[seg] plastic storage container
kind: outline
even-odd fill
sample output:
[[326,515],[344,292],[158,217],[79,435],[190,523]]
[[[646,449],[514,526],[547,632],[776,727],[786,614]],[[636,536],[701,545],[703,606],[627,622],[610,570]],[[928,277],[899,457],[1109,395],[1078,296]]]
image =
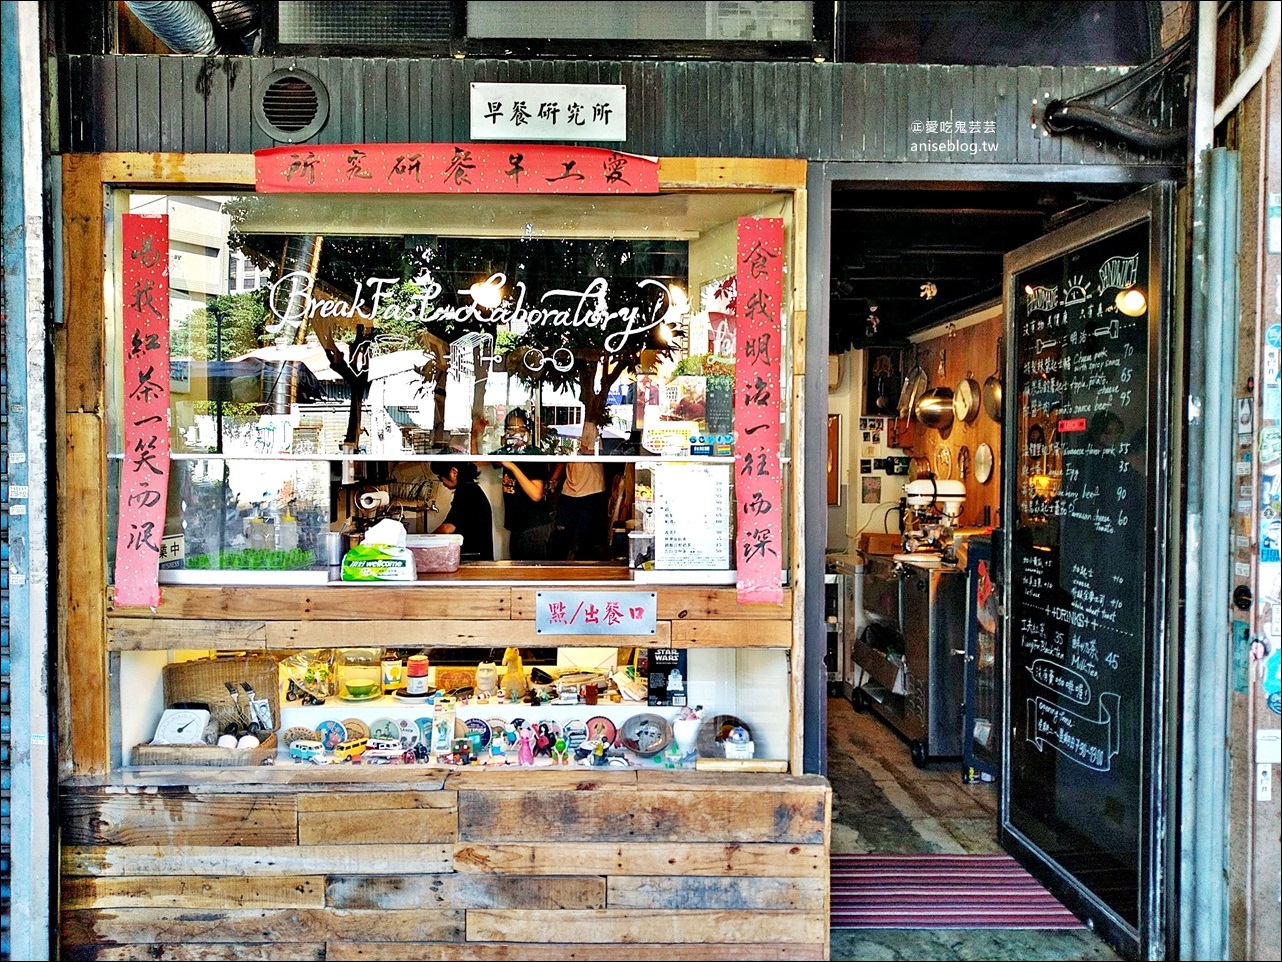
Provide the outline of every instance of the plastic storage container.
[[459,568],[463,539],[462,535],[454,534],[436,534],[434,535],[409,535],[406,539],[406,546],[414,555],[417,573],[453,572]]

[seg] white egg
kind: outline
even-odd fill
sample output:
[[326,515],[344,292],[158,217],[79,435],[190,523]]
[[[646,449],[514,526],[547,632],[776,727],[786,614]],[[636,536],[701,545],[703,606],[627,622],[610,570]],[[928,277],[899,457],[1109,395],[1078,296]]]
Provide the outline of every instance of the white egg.
[[230,748],[236,748],[238,743],[235,735],[227,734],[220,737],[217,743],[219,747]]

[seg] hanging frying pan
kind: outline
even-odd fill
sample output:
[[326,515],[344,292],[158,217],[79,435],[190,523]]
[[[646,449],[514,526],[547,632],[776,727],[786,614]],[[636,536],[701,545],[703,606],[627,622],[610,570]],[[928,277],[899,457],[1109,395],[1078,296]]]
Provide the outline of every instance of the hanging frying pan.
[[899,419],[907,419],[913,416],[917,401],[927,386],[928,381],[926,373],[920,364],[920,353],[915,356],[914,366],[905,376],[897,408]]
[[1002,338],[997,339],[997,365],[994,373],[985,380],[982,390],[982,398],[984,410],[993,421],[1000,423],[1002,419],[1002,386],[1001,375],[1002,353]]

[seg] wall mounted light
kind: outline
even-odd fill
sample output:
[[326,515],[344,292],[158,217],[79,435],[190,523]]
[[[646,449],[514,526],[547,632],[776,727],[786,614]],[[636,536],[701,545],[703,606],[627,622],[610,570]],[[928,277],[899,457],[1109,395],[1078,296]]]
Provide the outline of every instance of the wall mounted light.
[[1126,316],[1135,317],[1143,315],[1147,309],[1147,301],[1143,292],[1135,287],[1119,292],[1115,299],[1115,304],[1118,310]]

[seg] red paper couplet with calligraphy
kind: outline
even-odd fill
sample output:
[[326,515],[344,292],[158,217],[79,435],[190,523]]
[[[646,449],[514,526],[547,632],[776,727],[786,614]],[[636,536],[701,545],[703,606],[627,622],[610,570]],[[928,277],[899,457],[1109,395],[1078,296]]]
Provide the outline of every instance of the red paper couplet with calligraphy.
[[656,194],[658,190],[658,159],[602,148],[531,144],[466,143],[462,144],[380,144],[291,146],[255,151],[255,176],[257,192],[516,194],[532,193],[617,194]]
[[742,218],[738,220],[736,282],[735,455],[737,597],[740,602],[782,603],[780,420],[782,385],[781,321],[783,297],[784,227],[781,218]]
[[158,570],[165,520],[170,458],[169,407],[169,337],[168,216],[123,215],[123,268],[122,272],[124,375],[124,457],[122,463],[115,562],[114,603],[121,606],[157,606],[160,601]]

